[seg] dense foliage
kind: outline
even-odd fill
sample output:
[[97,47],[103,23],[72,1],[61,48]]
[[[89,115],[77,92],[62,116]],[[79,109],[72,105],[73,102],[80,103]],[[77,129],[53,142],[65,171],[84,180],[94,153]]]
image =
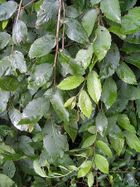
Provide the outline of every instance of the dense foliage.
[[0,0],[0,187],[91,187],[96,186],[107,187],[111,186],[116,187],[136,187],[140,186],[140,111],[140,6],[137,0],[33,0],[28,0],[12,1]]

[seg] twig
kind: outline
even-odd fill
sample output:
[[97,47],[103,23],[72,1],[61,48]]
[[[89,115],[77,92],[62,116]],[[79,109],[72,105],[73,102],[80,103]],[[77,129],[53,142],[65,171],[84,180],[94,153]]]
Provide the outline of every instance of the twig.
[[53,82],[54,80],[54,85],[56,85],[56,67],[58,59],[59,45],[59,34],[60,24],[61,12],[62,4],[62,0],[58,0],[59,2],[58,14],[57,21],[56,36],[55,37],[56,43],[55,54],[53,68],[53,73],[54,74],[53,77],[54,75],[53,80],[54,78]]
[[17,22],[19,18],[21,9],[22,4],[23,0],[20,0],[20,1],[17,14],[16,19],[15,23],[16,22]]
[[[64,50],[65,46],[65,24],[63,23],[63,27],[62,40],[62,52]],[[65,7],[64,0],[62,0],[63,14],[63,20],[64,22],[65,16]]]
[[22,9],[26,8],[28,6],[37,0],[31,0],[31,1],[22,7]]

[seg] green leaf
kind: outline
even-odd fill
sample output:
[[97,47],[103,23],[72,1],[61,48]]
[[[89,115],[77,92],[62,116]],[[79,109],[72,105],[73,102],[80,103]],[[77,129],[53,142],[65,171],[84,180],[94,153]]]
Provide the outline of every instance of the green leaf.
[[116,152],[119,157],[124,147],[124,138],[120,138],[117,136],[114,135],[110,137],[110,141],[113,148]]
[[133,127],[130,123],[130,121],[127,115],[125,114],[122,114],[118,115],[118,124],[124,129],[132,133],[136,133],[136,131],[134,127],[134,125]]
[[17,187],[17,186],[13,180],[12,180],[7,176],[3,174],[0,174],[0,187]]
[[100,70],[100,75],[102,79],[108,78],[108,77],[112,76],[115,72],[117,68],[119,65],[120,57],[120,53],[118,48],[116,44],[114,42],[111,46],[111,48],[108,52],[101,65]]
[[40,98],[34,99],[28,103],[26,107],[24,109],[22,114],[22,118],[19,122],[19,124],[35,123],[41,119],[44,115],[46,115],[50,107],[50,103],[49,100],[43,97],[38,97]]
[[4,32],[0,32],[0,50],[5,48],[9,43],[11,39],[10,35],[8,33]]
[[5,76],[0,78],[0,87],[2,90],[9,91],[14,91],[18,88],[20,84],[16,77],[15,77],[11,75],[12,76]]
[[9,177],[12,178],[14,177],[16,170],[16,168],[14,162],[10,160],[8,160],[4,163],[3,168],[3,173]]
[[119,0],[102,0],[101,3],[101,9],[105,16],[109,19],[115,22],[120,23],[121,23],[121,13],[120,9]]
[[94,176],[92,172],[90,172],[87,176],[87,181],[88,187],[93,187],[94,181]]
[[76,58],[75,59],[76,63],[77,63],[81,66],[82,65],[85,70],[90,64],[92,59],[93,53],[93,45],[90,45],[87,49],[83,49],[79,50],[77,54],[76,53]]
[[78,105],[81,111],[86,117],[90,118],[90,117],[92,113],[93,107],[92,108],[92,103],[90,99],[90,98],[85,90],[82,90],[80,93],[78,103]]
[[44,139],[44,141],[43,139],[45,149],[47,152],[51,160],[53,161],[58,158],[62,158],[64,154],[65,151],[68,151],[68,145],[66,137],[63,135],[61,133],[58,129],[56,125],[52,124],[48,124],[47,127],[47,134]]
[[126,37],[125,33],[124,33],[122,28],[121,25],[117,24],[113,24],[115,25],[111,25],[111,26],[108,30],[119,37],[120,39],[124,40]]
[[42,86],[46,84],[50,79],[52,75],[53,68],[51,64],[45,63],[44,64],[40,64],[35,66],[31,73],[30,77],[28,79],[29,82],[28,87],[29,89],[33,89],[33,88],[37,89]]
[[23,55],[20,51],[13,51],[13,52],[9,57],[10,60],[13,68],[14,70],[18,69],[21,73],[26,73],[27,69],[26,62]]
[[39,160],[34,160],[33,163],[33,167],[36,173],[40,176],[45,178],[46,177],[46,173],[45,173],[44,169],[42,169],[38,161]]
[[111,36],[109,32],[106,28],[102,26],[98,26],[98,27],[95,34],[96,34],[95,41],[93,44],[94,48],[94,51],[96,56],[98,60],[99,61],[100,61],[105,57],[107,53],[110,48],[111,44]]
[[140,31],[137,32],[133,34],[127,35],[126,40],[127,42],[135,44],[140,44]]
[[[135,66],[140,69],[140,54],[138,53],[133,53],[124,57],[125,58],[125,62],[129,63]],[[137,45],[136,48],[138,49]],[[129,47],[129,49],[130,49],[130,48]],[[135,51],[136,51],[136,50],[135,49]]]
[[10,56],[6,57],[8,56],[5,57],[0,60],[0,77],[7,73],[8,75],[7,71],[8,73],[10,69],[11,71],[11,63],[9,57]]
[[26,24],[22,21],[21,20],[17,20],[14,25],[13,28],[12,33],[12,37],[14,44],[20,44],[21,42],[25,42],[27,38],[27,35],[28,33]]
[[47,33],[47,34],[36,40],[34,42],[31,46],[29,52],[29,56],[31,59],[37,57],[41,57],[48,54],[55,46],[55,44],[56,44],[54,35]]
[[36,26],[39,26],[47,22],[51,19],[54,18],[52,19],[56,19],[57,12],[59,4],[59,3],[58,1],[50,0],[44,0],[41,6],[40,7],[39,11],[37,11],[37,17]]
[[88,42],[88,37],[85,30],[84,29],[80,23],[81,22],[79,22],[75,19],[74,19],[70,18],[72,19],[67,19],[66,22],[66,33],[69,39],[70,38],[72,40],[77,42],[83,44]]
[[79,85],[80,87],[80,85],[84,80],[85,79],[81,76],[70,76],[66,78],[57,86],[57,87],[62,90],[71,90],[78,87]]
[[17,8],[17,3],[14,1],[7,1],[9,2],[2,3],[0,6],[0,21],[6,20],[10,18],[15,12]]
[[0,142],[0,154],[6,154],[4,153],[9,154],[15,154],[15,153],[14,149],[10,146],[5,144],[6,143]]
[[86,176],[90,170],[92,166],[92,161],[86,160],[88,161],[84,161],[81,165],[78,172],[78,178],[80,178]]
[[86,12],[87,13],[83,16],[82,20],[82,24],[88,36],[90,36],[93,30],[97,17],[97,10],[95,9],[90,9],[90,10]]
[[102,100],[104,103],[107,109],[108,109],[113,105],[116,100],[117,96],[117,86],[115,82],[112,78],[108,78],[110,79],[106,79],[103,85],[102,94]]
[[101,0],[90,0],[91,4],[94,5],[95,5],[101,2]]
[[112,152],[108,145],[102,141],[100,140],[99,139],[96,143],[96,146],[100,149],[101,149],[103,153],[110,157],[112,157]]
[[60,119],[67,123],[69,122],[69,114],[65,107],[64,108],[64,103],[63,98],[61,94],[57,89],[52,95],[51,99],[50,100],[54,110]]
[[137,84],[137,81],[135,75],[131,69],[130,69],[128,65],[127,65],[123,62],[122,62],[119,67],[118,67],[116,71],[119,78],[123,81],[128,84]]
[[94,71],[93,71],[89,73],[87,79],[87,86],[88,92],[90,96],[97,105],[100,99],[102,90],[101,85],[101,83],[97,73]]
[[94,144],[92,143],[94,143],[96,139],[96,135],[91,135],[87,137],[84,141],[82,145],[82,148],[87,148],[92,145]]
[[65,108],[66,107],[72,107],[74,101],[75,104],[76,100],[76,97],[74,96],[70,98],[64,103]]
[[98,132],[103,136],[104,136],[108,125],[108,121],[104,113],[103,112],[99,112],[97,115],[96,120],[96,127]]
[[34,156],[34,150],[32,146],[31,145],[32,141],[33,142],[31,138],[25,135],[23,135],[19,137],[19,145],[18,145],[21,150],[25,155],[30,156]]
[[10,97],[10,93],[9,92],[0,90],[0,112],[4,112],[6,109],[8,101]]
[[140,25],[140,7],[136,7],[134,8],[129,10],[128,14],[123,17],[122,20],[122,28],[125,34],[132,34],[138,31],[139,31]]
[[124,131],[124,135],[126,139],[128,146],[133,149],[137,151],[138,152],[140,152],[140,141],[138,137],[137,138],[136,134],[126,131],[125,133]]
[[106,174],[108,174],[109,170],[109,164],[106,158],[99,154],[95,154],[95,164],[98,169],[102,172]]

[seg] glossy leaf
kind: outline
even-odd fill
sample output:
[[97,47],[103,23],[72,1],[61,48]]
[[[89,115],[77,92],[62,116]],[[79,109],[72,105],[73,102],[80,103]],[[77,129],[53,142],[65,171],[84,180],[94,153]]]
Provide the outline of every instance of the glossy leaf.
[[89,42],[88,41],[88,38],[86,32],[80,23],[81,22],[76,21],[78,20],[73,19],[69,19],[67,20],[66,21],[66,27],[67,25],[66,29],[66,33],[68,37],[72,40],[82,44],[85,43]]
[[84,80],[85,79],[81,76],[70,76],[66,78],[61,82],[59,84],[57,87],[62,90],[71,90],[78,87]]
[[9,43],[11,39],[10,35],[8,33],[4,32],[0,32],[0,49],[4,49]]
[[97,105],[100,99],[102,90],[101,85],[101,83],[97,73],[94,71],[93,71],[89,73],[87,79],[87,86],[88,92],[90,96]]
[[130,69],[128,65],[127,65],[123,62],[122,62],[119,67],[118,67],[116,71],[119,78],[126,83],[131,84],[137,84],[137,81],[135,75],[131,69]]
[[81,111],[85,116],[89,118],[91,115],[93,109],[92,104],[92,103],[89,96],[88,95],[86,91],[82,90],[80,93],[79,98],[78,105]]
[[98,132],[103,136],[105,133],[108,125],[108,121],[104,113],[103,112],[99,112],[96,118],[96,127]]
[[125,15],[122,19],[122,28],[125,34],[132,34],[138,31],[139,31],[140,23],[140,7],[136,7],[134,8],[129,10],[128,14]]
[[112,78],[108,78],[110,79],[106,79],[103,85],[102,94],[102,100],[104,103],[107,109],[109,109],[113,104],[116,100],[117,96],[117,86],[115,82]]
[[110,157],[112,157],[112,152],[108,145],[102,141],[100,140],[99,139],[96,143],[96,146],[100,149],[101,149],[104,154]]
[[47,34],[36,40],[34,42],[31,46],[29,52],[29,56],[31,59],[37,57],[41,57],[48,54],[55,46],[55,37],[51,34],[47,33]]
[[80,167],[79,171],[78,172],[78,178],[80,178],[86,176],[90,170],[92,166],[92,161],[86,160],[88,161],[84,161]]
[[0,6],[0,21],[6,20],[10,18],[15,12],[17,8],[17,3],[14,1],[7,1],[9,2],[2,3]]
[[101,3],[101,9],[105,16],[109,19],[115,22],[120,23],[121,23],[121,13],[120,9],[119,0],[102,0]]
[[90,36],[93,30],[97,17],[97,10],[96,9],[92,9],[87,12],[86,13],[83,17],[82,20],[82,24],[88,36]]
[[95,42],[93,44],[96,57],[97,57],[98,61],[101,61],[106,55],[111,46],[111,36],[109,32],[106,28],[102,26],[98,26],[97,31],[96,29],[96,33]]
[[109,164],[106,158],[99,154],[95,154],[95,164],[98,169],[102,172],[106,174],[108,174],[109,170]]

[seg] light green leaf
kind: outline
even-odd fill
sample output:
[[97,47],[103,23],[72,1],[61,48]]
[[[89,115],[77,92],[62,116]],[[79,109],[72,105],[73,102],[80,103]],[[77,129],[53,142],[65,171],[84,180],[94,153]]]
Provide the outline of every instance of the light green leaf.
[[111,44],[111,36],[109,32],[106,28],[102,26],[98,26],[98,27],[96,31],[96,35],[94,43],[93,42],[94,50],[95,54],[98,60],[99,61],[100,61],[105,57],[107,53],[110,48]]
[[81,66],[82,65],[85,70],[90,64],[92,59],[93,53],[93,45],[90,45],[87,49],[83,49],[79,50],[77,54],[76,53],[76,58],[75,59],[76,63],[77,63]]
[[90,96],[97,105],[100,99],[102,90],[101,85],[101,83],[97,73],[94,71],[93,71],[89,73],[87,79],[87,86],[88,92]]
[[90,0],[91,4],[94,5],[95,5],[101,2],[101,0]]
[[6,143],[0,142],[0,154],[15,154],[15,153],[14,149],[10,146],[5,144]]
[[67,138],[65,136],[61,134],[60,130],[58,130],[57,126],[53,124],[48,124],[47,127],[47,134],[44,139],[43,141],[45,149],[47,152],[51,160],[50,161],[52,160],[53,161],[58,158],[62,158],[63,156],[65,151],[68,151],[68,147]]
[[33,167],[36,173],[40,176],[45,178],[46,177],[46,173],[45,173],[44,169],[42,169],[40,165],[38,160],[34,160],[33,163]]
[[87,148],[92,145],[93,145],[94,141],[95,143],[96,137],[96,133],[95,135],[91,135],[87,137],[84,141],[82,145],[82,148]]
[[70,98],[64,103],[65,108],[66,107],[70,107],[71,105],[71,108],[74,101],[76,104],[76,97],[74,96]]
[[9,2],[2,3],[0,6],[0,21],[6,20],[10,18],[15,12],[17,8],[17,3],[14,1],[7,1]]
[[14,91],[18,88],[20,84],[16,77],[15,77],[11,75],[12,76],[5,76],[0,78],[0,87],[2,90],[9,91]]
[[112,152],[108,145],[102,141],[100,140],[99,139],[96,143],[96,146],[100,149],[101,149],[103,153],[110,157],[112,157]]
[[114,42],[111,46],[111,47],[103,61],[100,68],[100,77],[103,79],[107,78],[111,76],[115,73],[116,70],[119,65],[120,57],[120,53],[118,48],[116,44]]
[[71,90],[78,87],[84,80],[85,79],[81,76],[70,76],[66,78],[57,86],[57,87],[62,90]]
[[4,49],[9,43],[11,39],[10,35],[8,33],[4,32],[0,32],[0,49]]
[[139,31],[140,25],[140,7],[136,7],[134,8],[129,10],[128,14],[125,15],[122,19],[122,28],[125,34],[132,34],[138,31]]
[[110,79],[106,79],[103,85],[102,94],[102,100],[104,103],[107,109],[109,109],[113,104],[116,100],[117,96],[117,86],[115,82],[112,78],[108,78]]
[[136,134],[126,131],[125,133],[124,131],[124,135],[126,139],[128,146],[133,149],[137,151],[138,152],[140,152],[140,141],[138,137],[137,138]]
[[115,25],[111,25],[111,26],[108,30],[119,37],[120,39],[124,40],[126,37],[125,33],[124,33],[122,28],[121,25],[117,24],[113,24]]
[[14,44],[20,44],[21,42],[25,42],[27,38],[27,35],[28,33],[26,24],[22,21],[21,20],[17,20],[14,25],[13,28],[12,33],[12,37]]
[[92,103],[89,96],[88,95],[86,91],[82,90],[80,93],[78,103],[78,105],[81,111],[85,116],[89,118],[91,116],[93,108],[92,105]]
[[134,127],[134,125],[133,127],[130,123],[130,121],[127,115],[125,114],[122,114],[118,115],[118,124],[124,129],[132,133],[136,133],[136,131]]
[[69,122],[69,114],[65,107],[64,108],[64,103],[63,98],[61,94],[57,89],[52,95],[51,99],[50,100],[54,110],[60,119],[67,123]]
[[36,40],[34,42],[31,46],[29,52],[29,56],[31,59],[37,57],[41,57],[48,54],[55,46],[55,44],[56,44],[54,35],[47,33],[47,34]]
[[93,187],[94,181],[94,176],[92,172],[91,172],[87,175],[87,179],[88,187]]
[[36,26],[39,26],[47,22],[51,19],[54,18],[52,19],[56,19],[56,17],[58,10],[57,12],[59,4],[59,2],[58,1],[50,0],[44,0],[41,6],[40,7],[39,11],[37,11],[37,17]]
[[9,92],[0,90],[0,112],[4,112],[6,109],[8,101],[10,97],[10,93]]
[[11,61],[12,66],[14,70],[18,69],[21,73],[25,73],[27,70],[26,62],[23,55],[20,51],[13,51],[13,53],[9,56],[9,60]]
[[123,81],[128,84],[137,84],[137,81],[135,75],[131,69],[130,69],[128,65],[127,65],[123,62],[122,62],[119,67],[118,67],[116,71],[119,78]]
[[105,16],[109,19],[115,22],[120,23],[121,23],[121,13],[120,9],[119,0],[102,0],[101,3],[101,9]]
[[80,178],[86,176],[90,170],[92,166],[92,161],[86,160],[88,161],[84,161],[81,165],[78,172],[78,178]]
[[82,44],[85,43],[89,42],[88,41],[88,37],[85,30],[84,29],[80,23],[81,22],[79,22],[75,19],[74,19],[70,18],[72,19],[67,19],[66,22],[66,27],[67,25],[66,29],[66,33],[69,39],[70,38],[72,40]]
[[108,125],[108,121],[104,113],[103,112],[99,112],[96,118],[96,127],[98,132],[99,132],[103,137],[105,133]]
[[88,36],[90,36],[93,30],[97,17],[97,10],[95,9],[90,9],[90,10],[86,12],[87,13],[83,16],[82,20],[82,24]]
[[102,172],[106,174],[108,174],[109,170],[109,164],[106,158],[99,154],[95,154],[95,164],[98,169]]
[[3,173],[9,177],[12,178],[14,177],[16,170],[16,168],[14,162],[10,160],[8,160],[4,163],[3,168]]
[[0,187],[17,187],[17,186],[13,180],[12,180],[7,176],[3,174],[0,174]]
[[49,100],[43,97],[38,97],[40,98],[34,99],[28,103],[26,107],[24,109],[22,114],[22,118],[19,122],[19,124],[22,124],[35,123],[41,119],[44,115],[46,115],[50,107],[50,103]]

